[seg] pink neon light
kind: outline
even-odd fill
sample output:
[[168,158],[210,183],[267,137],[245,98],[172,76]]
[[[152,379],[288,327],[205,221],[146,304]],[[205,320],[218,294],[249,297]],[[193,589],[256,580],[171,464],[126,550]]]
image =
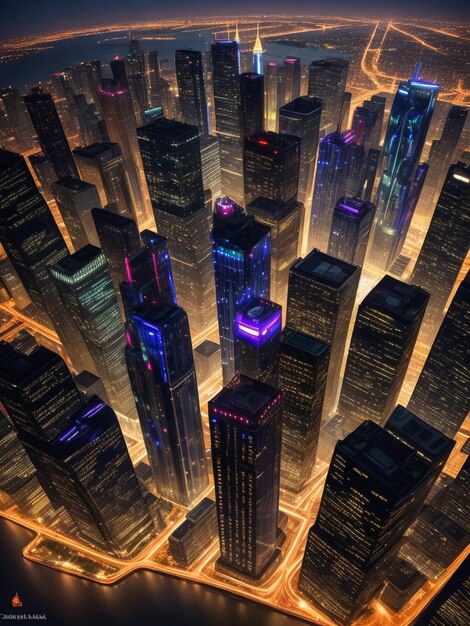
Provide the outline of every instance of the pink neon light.
[[125,257],[124,260],[126,274],[128,283],[132,283],[133,281],[132,272],[129,259],[128,257]]
[[100,87],[98,89],[99,93],[100,93],[109,97],[113,97],[116,95],[120,95],[124,94],[126,90],[125,89],[121,89],[117,90],[114,92],[107,90],[104,89]]
[[260,334],[259,331],[247,326],[243,325],[244,324],[239,324],[239,329],[253,336],[259,337]]
[[127,329],[125,332],[126,343],[131,347],[133,347],[131,334],[130,333]]
[[161,290],[157,267],[156,256],[154,252],[151,253],[151,254],[154,270],[157,283],[157,285],[160,292]]
[[147,368],[150,372],[152,370],[152,366],[150,361],[148,361],[147,364]]

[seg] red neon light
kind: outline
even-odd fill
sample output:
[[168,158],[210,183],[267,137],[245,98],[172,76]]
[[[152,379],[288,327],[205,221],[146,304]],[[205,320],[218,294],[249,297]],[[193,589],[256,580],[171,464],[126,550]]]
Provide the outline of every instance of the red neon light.
[[261,145],[269,145],[269,142],[266,140],[261,140],[261,139],[257,142]]

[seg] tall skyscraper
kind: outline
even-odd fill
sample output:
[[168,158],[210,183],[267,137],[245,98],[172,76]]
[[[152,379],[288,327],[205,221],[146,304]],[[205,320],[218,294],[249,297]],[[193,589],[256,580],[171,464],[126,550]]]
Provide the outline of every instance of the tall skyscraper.
[[260,196],[273,200],[286,203],[297,199],[300,159],[300,138],[289,135],[282,135],[277,133],[265,132],[245,138],[243,160],[245,200],[246,205]]
[[87,245],[74,254],[67,256],[50,267],[50,272],[59,292],[64,308],[69,312],[80,331],[93,359],[96,371],[103,382],[111,404],[120,413],[122,427],[132,432],[136,427],[135,405],[127,373],[124,352],[124,331],[111,277],[104,254],[99,248]]
[[259,23],[257,23],[257,28],[256,37],[253,49],[253,72],[262,75],[263,73],[263,50],[262,43],[260,38],[259,29]]
[[459,287],[450,306],[429,353],[408,405],[408,409],[448,436],[453,438],[463,423],[470,409],[468,389],[470,385],[470,370],[468,362],[468,339],[470,332],[470,271]]
[[394,559],[404,533],[415,519],[436,477],[436,470],[449,455],[452,444],[448,439],[439,458],[431,461],[421,453],[421,443],[416,447],[410,442],[401,440],[370,421],[366,421],[344,439],[337,443],[330,466],[317,518],[309,533],[299,580],[299,587],[303,594],[336,622],[347,625],[352,623],[378,593]]
[[291,267],[289,279],[287,314],[287,325],[293,329],[319,340],[327,342],[331,345],[331,350],[323,411],[323,419],[327,418],[335,407],[339,384],[339,379],[345,348],[348,329],[354,305],[360,274],[359,268],[314,249],[308,256],[299,260]]
[[132,199],[122,155],[118,143],[94,143],[87,146],[73,149],[73,154],[83,180],[95,186],[99,194],[102,206],[114,212],[128,217],[132,217]]
[[42,151],[46,157],[50,160],[56,172],[57,178],[61,178],[65,176],[71,176],[75,178],[79,178],[78,170],[76,166],[52,97],[50,94],[34,93],[24,97],[24,101],[41,146]]
[[243,306],[257,297],[269,298],[270,288],[270,233],[268,228],[245,214],[244,210],[230,199],[225,197],[217,200],[214,207],[212,237],[213,258],[222,365],[224,383],[227,384],[239,370],[240,347],[235,336],[235,325],[236,315]]
[[414,283],[418,284],[431,293],[430,301],[424,324],[425,341],[431,344],[443,316],[443,312],[470,246],[470,168],[459,163],[450,167],[427,233],[419,254],[411,279]]
[[393,103],[385,138],[383,159],[384,169],[379,186],[376,200],[377,210],[376,225],[373,238],[371,261],[377,268],[387,271],[401,251],[424,180],[425,169],[419,162],[439,90],[439,85],[418,80],[419,67],[414,77],[400,84]]
[[31,149],[33,145],[34,130],[23,100],[20,96],[19,92],[14,87],[9,87],[0,90],[0,102],[6,118],[6,124],[0,124],[0,135],[2,135],[9,140],[14,137],[14,151],[21,152]]
[[334,207],[339,198],[344,195],[356,195],[364,157],[364,147],[356,143],[356,135],[351,131],[333,132],[322,139],[320,144],[310,218],[308,251],[315,247],[323,251],[327,250],[333,216]]
[[278,107],[286,104],[300,97],[301,69],[300,59],[296,57],[286,57],[283,64],[278,71],[278,81],[280,77],[280,88],[278,91]]
[[51,188],[61,215],[71,239],[74,249],[77,250],[89,243],[94,245],[98,245],[98,239],[91,212],[93,208],[101,208],[101,204],[96,187],[92,184],[79,179],[75,179],[71,177],[64,177],[52,183]]
[[267,64],[265,68],[265,130],[271,132],[277,132],[278,128],[278,118],[279,100],[278,93],[279,89],[278,72],[279,68],[276,62],[272,61]]
[[240,63],[240,44],[236,41],[224,41],[220,40],[214,42],[211,47],[212,71],[216,131],[220,146],[221,166],[222,192],[238,202],[242,202],[243,196],[243,180],[242,147],[240,125],[240,89],[239,85]]
[[303,205],[295,200],[288,202],[281,202],[262,197],[258,197],[246,207],[247,213],[252,216],[260,223],[270,228],[271,252],[271,283],[270,298],[282,306],[284,319],[287,300],[287,287],[290,267],[298,257],[299,234]]
[[126,326],[126,355],[129,373],[137,403],[137,408],[148,456],[158,492],[164,497],[183,506],[189,506],[209,486],[205,450],[191,340],[187,315],[180,307],[164,303],[157,305],[145,303],[136,307],[132,312]]
[[349,421],[353,427],[368,418],[378,424],[383,424],[395,405],[407,370],[429,298],[429,293],[414,285],[408,285],[386,274],[382,279],[363,300],[359,306],[349,350],[338,409],[339,413]]
[[282,411],[280,390],[243,376],[237,376],[209,402],[209,414],[213,465],[221,555],[215,567],[252,579],[259,579],[279,554],[279,545],[283,534],[278,530],[279,502],[279,485]]
[[333,218],[328,247],[328,254],[354,265],[363,266],[370,234],[376,209],[372,203],[362,201],[359,197],[344,196],[337,201],[333,213]]
[[241,374],[253,379],[261,381],[274,386],[276,382],[276,369],[279,353],[281,335],[282,317],[281,306],[269,300],[262,298],[256,298],[241,308],[236,317],[235,324],[235,334],[240,347],[240,361],[239,370]]
[[220,155],[219,140],[215,137],[211,136],[201,143],[201,164],[204,190],[210,191],[212,198],[220,196],[222,192],[221,183],[221,176]]
[[176,75],[182,116],[185,123],[197,126],[202,140],[209,136],[209,126],[207,104],[204,84],[202,58],[201,52],[193,50],[177,50],[175,56]]
[[177,121],[162,118],[137,130],[158,232],[168,239],[176,290],[180,306],[187,312],[193,335],[205,332],[215,318],[215,304],[213,275],[211,259],[210,227],[211,203],[205,201],[202,180],[199,135],[197,128]]
[[322,100],[323,104],[321,125],[322,131],[325,135],[336,130],[340,120],[342,98],[346,88],[349,65],[349,61],[339,58],[331,58],[311,62],[309,73],[308,95]]
[[341,103],[341,111],[339,123],[339,127],[343,129],[350,128],[349,123],[350,112],[351,106],[351,102],[352,94],[349,92],[344,92]]
[[77,371],[93,369],[91,357],[77,328],[70,316],[64,309],[47,269],[48,265],[54,264],[68,255],[68,250],[48,206],[38,191],[23,157],[11,152],[0,150],[0,236],[1,242],[20,279],[37,309],[44,323],[52,323],[69,357]]
[[133,107],[129,90],[125,87],[121,87],[114,81],[104,81],[97,91],[98,98],[111,142],[119,144],[128,181],[132,202],[131,210],[134,218],[140,226],[149,218],[143,189],[145,189],[141,158],[135,130],[136,126]]
[[328,343],[286,327],[283,334],[279,359],[277,386],[282,391],[283,411],[281,460],[281,487],[296,493],[300,493],[312,476],[321,424],[322,410],[325,392],[330,352],[330,347]]
[[355,132],[358,142],[366,148],[377,148],[380,143],[385,104],[385,99],[378,96],[372,96],[372,99],[364,101],[362,106],[355,109],[352,120],[351,128]]
[[264,75],[253,73],[241,73],[239,77],[240,91],[240,122],[241,136],[245,137],[264,132]]

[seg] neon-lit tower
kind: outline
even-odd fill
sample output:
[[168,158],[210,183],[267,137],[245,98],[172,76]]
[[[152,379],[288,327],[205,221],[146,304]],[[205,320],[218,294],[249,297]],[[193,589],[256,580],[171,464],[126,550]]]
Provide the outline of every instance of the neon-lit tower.
[[263,74],[263,49],[261,41],[259,34],[259,23],[257,23],[257,33],[255,42],[253,50],[253,72],[259,74]]
[[424,82],[419,79],[419,65],[414,76],[406,82],[400,83],[392,106],[384,144],[384,169],[379,186],[376,200],[377,212],[376,224],[371,251],[370,260],[378,269],[386,271],[394,261],[401,251],[425,177],[427,166],[419,165],[421,155],[440,87],[438,84]]

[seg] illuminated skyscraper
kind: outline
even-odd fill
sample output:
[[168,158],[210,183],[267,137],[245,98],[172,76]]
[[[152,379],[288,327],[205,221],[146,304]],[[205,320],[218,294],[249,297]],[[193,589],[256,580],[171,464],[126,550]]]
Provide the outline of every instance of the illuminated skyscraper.
[[144,439],[156,486],[160,495],[183,506],[189,506],[209,486],[205,450],[191,340],[187,315],[180,307],[163,303],[157,306],[153,304],[143,304],[136,307],[131,314],[126,326],[126,357]]
[[308,251],[315,247],[323,251],[327,251],[335,204],[341,196],[356,194],[364,158],[364,148],[356,142],[356,135],[351,131],[346,131],[341,133],[333,132],[322,139],[320,144],[310,218]]
[[309,533],[299,580],[299,588],[305,596],[339,624],[350,625],[378,593],[394,559],[404,533],[415,520],[444,460],[448,457],[453,444],[449,439],[432,461],[421,453],[421,443],[416,446],[410,441],[403,441],[370,421],[366,421],[344,439],[337,443],[330,466],[317,518]]
[[21,152],[31,149],[33,145],[34,130],[23,100],[16,89],[11,87],[0,90],[0,102],[6,118],[5,123],[0,124],[0,135],[2,139],[9,140],[14,137],[14,151]]
[[342,129],[350,128],[349,123],[350,112],[351,106],[351,102],[352,94],[349,92],[344,92],[341,103],[341,111],[339,124]]
[[346,88],[349,65],[349,61],[339,58],[331,58],[311,62],[309,76],[308,95],[322,100],[323,104],[321,126],[322,133],[327,134],[336,131],[340,119],[342,98]]
[[193,50],[177,50],[175,56],[176,75],[178,87],[179,99],[183,120],[187,124],[196,125],[199,129],[201,140],[207,138],[209,134],[209,127],[207,105],[204,84],[202,58],[201,52]]
[[[270,565],[279,555],[279,547],[283,534],[278,527],[279,505],[279,486],[282,412],[280,391],[272,387],[244,376],[237,376],[209,402],[209,417],[221,556],[216,563],[216,568],[254,579],[259,579]],[[233,515],[235,509],[239,514]]]
[[212,198],[218,197],[222,194],[221,187],[221,174],[219,140],[214,136],[210,136],[201,143],[201,164],[203,183],[204,189],[210,191]]
[[393,103],[385,138],[383,159],[384,169],[377,193],[377,216],[371,251],[371,261],[377,268],[387,271],[401,251],[426,174],[426,166],[419,164],[423,147],[440,87],[436,84],[424,82],[418,79],[419,67],[413,78],[400,84]]
[[298,257],[299,232],[303,206],[294,199],[287,203],[276,201],[263,197],[258,197],[246,207],[247,213],[252,216],[260,223],[270,228],[271,283],[270,290],[270,298],[282,306],[284,319],[287,300],[287,287],[290,267]]
[[356,133],[357,141],[367,149],[371,147],[376,149],[380,143],[385,104],[385,99],[378,96],[373,96],[371,100],[367,100],[363,102],[363,106],[356,108],[353,114],[351,128]]
[[382,279],[363,300],[359,306],[349,350],[338,409],[338,413],[347,419],[353,427],[364,420],[369,419],[381,425],[395,406],[407,370],[429,298],[429,294],[419,287],[406,284],[387,275]]
[[328,248],[328,254],[354,265],[363,266],[369,238],[375,212],[375,208],[373,204],[363,201],[357,197],[344,196],[338,200],[334,209]]
[[286,57],[282,66],[278,70],[278,82],[280,89],[278,89],[278,108],[300,97],[301,69],[300,59],[296,57]]
[[408,405],[408,409],[448,436],[454,437],[463,423],[470,409],[470,398],[468,392],[470,385],[470,369],[468,361],[468,338],[470,334],[470,271],[457,290],[437,335],[423,368]]
[[136,127],[132,102],[128,89],[120,86],[114,81],[104,81],[97,91],[98,98],[111,142],[119,144],[128,181],[132,202],[131,211],[135,220],[140,226],[149,218],[144,194],[145,182],[142,169],[142,163],[135,129]]
[[323,418],[327,418],[335,407],[339,384],[339,379],[345,348],[347,334],[355,300],[360,274],[359,268],[314,249],[305,259],[300,259],[290,268],[286,325],[311,337],[329,343],[331,350],[323,411]]
[[260,196],[273,200],[286,203],[297,200],[300,159],[300,141],[298,137],[270,132],[265,132],[245,138],[243,159],[245,200],[246,205]]
[[250,73],[242,73],[239,78],[240,86],[240,120],[241,136],[245,137],[264,132],[264,77],[262,74]]
[[235,336],[235,325],[236,315],[243,306],[258,297],[269,298],[270,286],[270,233],[268,228],[246,215],[243,209],[228,198],[220,198],[215,203],[212,234],[213,259],[223,376],[226,385],[239,370],[240,347]]
[[269,132],[277,132],[278,126],[278,111],[279,107],[278,96],[279,85],[278,76],[278,64],[275,62],[269,62],[265,68],[265,130]]
[[275,372],[277,364],[281,336],[282,316],[281,307],[274,302],[261,298],[256,298],[242,308],[237,314],[235,322],[235,334],[240,347],[240,363],[239,370],[241,374],[250,378],[264,382],[271,385],[276,385],[276,376]]
[[128,181],[120,148],[117,143],[95,143],[85,147],[74,148],[73,152],[75,160],[80,172],[82,180],[94,185],[98,191],[102,206],[121,215],[132,217],[132,201]]
[[71,176],[75,178],[79,178],[78,170],[76,166],[52,97],[50,94],[34,93],[24,97],[24,101],[41,146],[42,151],[46,157],[50,160],[54,167],[57,177]]
[[328,343],[286,327],[283,334],[280,352],[277,385],[282,392],[283,413],[281,460],[281,487],[298,494],[312,476],[320,430],[323,403],[325,394],[330,350]]
[[132,432],[136,426],[135,405],[127,373],[124,352],[124,331],[111,277],[104,254],[99,248],[87,245],[74,254],[67,256],[50,267],[50,272],[59,292],[65,310],[69,312],[80,331],[93,359],[95,370],[103,382],[111,404],[119,413],[124,415],[121,422],[126,429]]
[[219,140],[221,159],[222,192],[239,202],[243,200],[243,179],[242,148],[240,122],[240,88],[239,84],[240,64],[240,44],[236,41],[224,41],[220,40],[214,42],[211,47],[212,71],[214,102],[217,136]]
[[43,322],[47,324],[51,321],[68,355],[77,371],[93,369],[92,361],[84,342],[76,326],[61,304],[58,294],[48,272],[47,266],[57,262],[68,255],[68,250],[48,206],[38,191],[24,159],[19,155],[0,149],[0,239],[5,250],[28,294],[38,310]]
[[51,188],[58,206],[59,210],[71,239],[75,251],[91,242],[94,245],[98,245],[98,239],[91,211],[94,208],[101,208],[101,203],[95,186],[82,180],[69,177],[65,177],[58,180],[51,185]]
[[259,33],[259,23],[257,23],[257,29],[256,38],[253,49],[253,72],[262,75],[263,73],[263,49],[262,44]]
[[193,335],[205,332],[215,318],[215,304],[210,235],[210,221],[211,209],[210,202],[205,203],[202,179],[199,135],[197,127],[162,118],[137,130],[158,232],[168,239],[176,290],[179,303],[188,315]]
[[377,173],[379,169],[382,151],[377,148],[368,148],[366,159],[363,165],[359,184],[357,189],[356,194],[366,202],[370,202],[372,197]]
[[470,168],[459,163],[450,167],[428,230],[417,260],[411,279],[415,283],[420,285],[431,294],[429,306],[425,319],[423,334],[427,342],[431,344],[442,318],[444,309],[458,276],[461,267],[468,253],[470,243]]

